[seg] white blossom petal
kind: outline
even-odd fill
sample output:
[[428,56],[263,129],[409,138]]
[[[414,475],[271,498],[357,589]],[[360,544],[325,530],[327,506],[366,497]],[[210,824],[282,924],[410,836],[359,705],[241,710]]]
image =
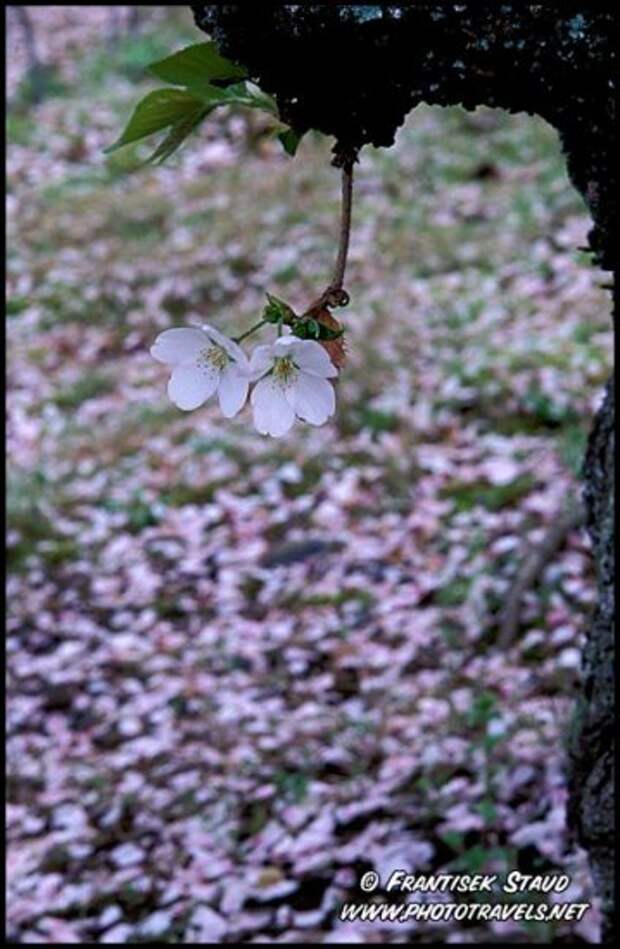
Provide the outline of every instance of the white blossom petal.
[[221,410],[225,417],[232,418],[242,409],[246,402],[249,385],[249,378],[247,374],[238,372],[232,364],[221,374],[218,387],[218,397]]
[[283,435],[292,427],[295,417],[293,409],[286,397],[281,386],[274,383],[272,377],[268,377],[259,381],[252,391],[251,402],[253,410],[254,425],[261,434],[267,434],[273,437],[279,437]]
[[160,333],[150,350],[151,356],[159,361],[173,366],[182,365],[192,365],[196,360],[200,352],[208,343],[208,339],[200,328],[171,328]]
[[176,404],[178,408],[188,411],[200,407],[217,387],[220,376],[218,372],[209,372],[194,366],[177,366],[173,371],[168,384],[168,394],[172,402]]
[[[287,334],[289,335],[277,337],[277,338],[272,345],[273,350],[275,351],[275,355],[286,355],[289,347],[299,341],[299,339],[291,333]],[[283,350],[287,352],[279,352],[279,350]]]
[[338,376],[338,371],[331,361],[327,352],[318,342],[310,340],[302,340],[292,337],[278,339],[274,347],[280,349],[280,354],[291,355],[299,368],[313,375],[325,378],[332,378]]
[[263,374],[271,368],[274,360],[274,345],[258,345],[252,352],[249,363],[250,370],[253,380],[260,378]]
[[313,425],[321,425],[335,412],[335,396],[333,386],[325,379],[299,371],[295,384],[286,391],[286,397],[297,416]]

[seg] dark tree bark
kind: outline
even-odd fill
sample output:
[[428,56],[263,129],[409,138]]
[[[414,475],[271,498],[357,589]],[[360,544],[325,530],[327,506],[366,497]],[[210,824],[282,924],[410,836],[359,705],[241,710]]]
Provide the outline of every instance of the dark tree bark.
[[608,384],[604,401],[595,419],[584,464],[585,498],[589,531],[592,538],[598,578],[599,598],[584,655],[584,691],[578,706],[570,749],[571,761],[570,791],[571,795],[570,818],[582,844],[589,852],[595,882],[603,900],[607,922],[606,931],[611,940],[613,933],[614,831],[614,788],[613,784],[614,710],[614,378]]
[[[244,65],[263,89],[276,96],[281,116],[300,133],[311,127],[335,137],[335,163],[340,163],[366,143],[388,147],[408,112],[421,102],[474,108],[481,105],[540,115],[559,131],[571,180],[586,201],[593,220],[588,242],[598,265],[612,271],[616,262],[613,228],[616,219],[615,122],[614,15],[601,5],[565,0],[544,3],[418,0],[410,4],[349,6],[339,4],[257,5],[243,4],[192,5],[197,25],[214,38],[223,54]],[[605,401],[595,419],[584,469],[584,497],[598,574],[599,600],[585,652],[583,695],[571,753],[571,822],[581,843],[588,849],[595,879],[605,904],[604,942],[613,938],[612,886],[613,882],[613,679],[613,388],[610,380]]]

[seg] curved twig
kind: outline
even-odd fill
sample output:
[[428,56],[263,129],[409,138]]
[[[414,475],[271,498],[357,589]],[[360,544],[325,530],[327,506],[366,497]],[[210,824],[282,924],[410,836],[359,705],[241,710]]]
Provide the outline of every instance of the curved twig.
[[508,593],[506,602],[501,614],[499,622],[500,630],[497,642],[500,648],[507,648],[511,646],[518,630],[523,596],[527,590],[534,586],[540,575],[553,556],[562,546],[568,533],[585,522],[585,513],[581,501],[566,511],[559,513],[551,525],[541,543],[530,549],[526,554]]

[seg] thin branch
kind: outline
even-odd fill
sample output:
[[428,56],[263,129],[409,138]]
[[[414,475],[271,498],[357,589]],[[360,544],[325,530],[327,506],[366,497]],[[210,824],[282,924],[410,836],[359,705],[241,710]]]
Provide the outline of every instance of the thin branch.
[[27,72],[31,85],[32,102],[36,104],[43,98],[45,85],[43,64],[38,53],[34,25],[29,12],[22,4],[9,7],[21,28],[23,36],[28,65]]
[[142,12],[140,6],[133,5],[128,7],[127,20],[127,30],[130,35],[135,36],[139,31]]
[[498,647],[505,649],[511,646],[516,636],[520,620],[522,602],[524,594],[535,585],[539,577],[556,552],[562,547],[569,532],[584,523],[585,515],[583,505],[579,503],[558,514],[545,535],[541,543],[533,547],[527,552],[508,592],[505,605],[500,616],[500,630],[498,640]]
[[108,49],[112,49],[119,39],[120,29],[120,11],[118,7],[113,5],[108,7],[108,21],[106,43]]
[[342,162],[341,183],[341,212],[338,249],[337,256],[331,281],[318,299],[306,310],[307,314],[329,307],[340,306],[346,306],[349,301],[349,297],[343,286],[348,254],[351,226],[353,182],[353,165],[356,157],[349,157]]
[[348,254],[351,224],[353,178],[353,162],[347,162],[342,169],[341,221],[340,226],[338,254],[331,282],[329,286],[329,290],[342,290]]
[[12,11],[22,30],[24,38],[24,44],[26,51],[28,62],[28,69],[33,72],[39,70],[41,66],[41,62],[37,52],[34,27],[28,10],[22,5],[15,5],[8,8]]

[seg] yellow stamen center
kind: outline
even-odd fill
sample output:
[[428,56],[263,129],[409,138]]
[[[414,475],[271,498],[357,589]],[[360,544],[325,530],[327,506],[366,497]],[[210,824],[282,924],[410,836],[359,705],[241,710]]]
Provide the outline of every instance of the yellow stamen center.
[[278,357],[274,360],[273,371],[274,381],[283,387],[288,386],[293,380],[297,373],[297,368],[291,357]]
[[219,346],[214,344],[209,347],[202,349],[199,355],[197,362],[198,367],[203,368],[211,372],[214,370],[220,372],[224,370],[228,364],[229,358],[226,352]]

